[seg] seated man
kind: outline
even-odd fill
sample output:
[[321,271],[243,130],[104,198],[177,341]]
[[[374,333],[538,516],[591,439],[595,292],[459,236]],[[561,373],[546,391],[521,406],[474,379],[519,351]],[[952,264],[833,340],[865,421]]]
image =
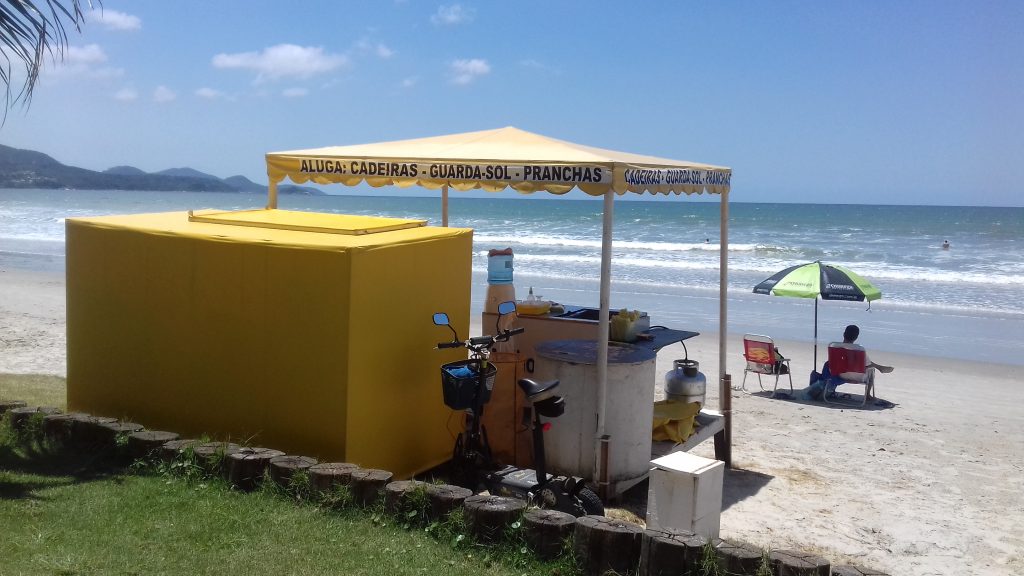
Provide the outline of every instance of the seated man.
[[[876,370],[883,373],[889,373],[893,371],[894,367],[873,363],[865,351],[865,374],[850,372],[834,375],[838,380],[829,383],[826,390],[826,394],[833,394],[836,386],[843,381],[852,382],[863,382],[868,384],[868,391],[869,397],[873,397],[874,383],[874,377]],[[848,325],[844,332],[842,347],[849,349],[864,351],[863,347],[855,343],[860,333],[859,327],[855,325]],[[827,379],[831,378],[827,361],[823,367],[823,376]]]

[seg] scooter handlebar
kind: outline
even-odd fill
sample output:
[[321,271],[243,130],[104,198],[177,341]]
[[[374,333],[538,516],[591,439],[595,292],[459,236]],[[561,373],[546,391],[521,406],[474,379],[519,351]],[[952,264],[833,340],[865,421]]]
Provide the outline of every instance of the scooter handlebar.
[[494,343],[495,339],[494,337],[489,335],[484,335],[486,336],[472,337],[468,341],[470,345],[480,346],[489,346]]
[[454,341],[452,342],[446,342],[438,343],[437,346],[438,349],[442,349],[462,347],[464,346],[464,342]]

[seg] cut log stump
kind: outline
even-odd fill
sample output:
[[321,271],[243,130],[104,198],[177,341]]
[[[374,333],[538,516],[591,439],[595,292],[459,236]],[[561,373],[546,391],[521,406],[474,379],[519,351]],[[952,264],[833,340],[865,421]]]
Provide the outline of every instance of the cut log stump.
[[87,414],[78,414],[71,419],[71,432],[69,441],[73,445],[82,449],[92,449],[103,443],[106,436],[106,431],[101,428],[102,425],[117,422],[116,418],[109,417],[95,416]]
[[464,502],[464,509],[468,531],[477,540],[483,542],[497,542],[501,540],[510,525],[520,519],[526,507],[525,501],[515,498],[496,496],[475,495],[467,498]]
[[831,563],[825,558],[809,553],[798,550],[783,550],[774,550],[769,553],[769,559],[771,563],[773,572],[777,576],[831,576]]
[[310,467],[308,471],[311,487],[315,493],[321,496],[327,494],[334,492],[338,486],[348,486],[351,482],[351,474],[360,468],[355,464],[349,463],[330,462],[316,464]]
[[376,502],[380,496],[385,486],[394,477],[392,472],[376,469],[359,469],[351,473],[351,489],[354,502],[361,506],[368,506]]
[[144,426],[135,422],[114,421],[116,422],[103,423],[99,424],[97,430],[98,437],[102,446],[112,448],[117,447],[119,437],[124,436],[126,443],[128,434],[144,430]]
[[23,401],[17,400],[0,400],[0,416],[16,408],[26,407],[27,403]]
[[555,510],[541,509],[532,509],[525,513],[522,520],[524,529],[525,539],[529,548],[539,557],[545,560],[550,560],[556,558],[562,553],[567,539],[571,537],[574,529],[576,518],[571,514]]
[[199,439],[177,439],[166,442],[160,447],[159,452],[160,457],[164,462],[169,463],[173,462],[183,454],[190,448],[194,450],[197,447],[202,443]]
[[684,531],[647,529],[643,532],[639,570],[640,576],[674,576],[680,574],[698,573],[707,539],[700,535]]
[[242,490],[253,490],[263,478],[271,460],[276,457],[285,455],[283,451],[260,447],[245,447],[227,456],[228,470],[228,480],[236,487]]
[[752,576],[757,573],[762,562],[764,553],[761,549],[745,543],[728,541],[721,539],[715,539],[712,543],[715,549],[718,560],[719,568],[729,574],[746,575]]
[[428,484],[424,482],[415,480],[390,481],[384,488],[384,511],[394,516],[400,516],[404,517],[411,512],[422,513],[425,518],[429,503],[426,491]]
[[602,576],[609,571],[622,575],[637,574],[641,551],[643,528],[638,525],[602,516],[588,515],[577,519],[574,528],[574,538],[573,550],[577,563],[581,568],[584,576]]
[[51,407],[27,406],[13,408],[9,410],[8,415],[12,429],[20,431],[27,429],[30,421],[34,418],[45,418],[45,416],[59,414],[61,410]]
[[170,441],[176,440],[180,437],[177,433],[165,431],[153,431],[137,431],[129,434],[127,447],[129,455],[134,459],[140,459],[152,456],[157,455],[164,444]]
[[432,485],[427,488],[427,493],[430,505],[430,518],[433,520],[444,520],[454,510],[463,506],[465,500],[474,494],[472,491],[466,488],[459,486],[443,484],[444,485]]
[[53,441],[60,443],[65,443],[69,441],[71,437],[73,427],[74,419],[85,415],[81,413],[65,413],[44,416],[43,421],[43,430],[46,437]]
[[226,475],[228,468],[228,462],[227,458],[232,454],[237,453],[242,447],[235,443],[219,441],[203,443],[193,447],[193,452],[196,458],[197,462],[207,473],[215,475]]
[[889,576],[888,574],[873,570],[847,565],[842,565],[838,566],[833,566],[832,569],[831,576]]
[[286,489],[290,488],[292,484],[292,480],[297,472],[304,472],[319,462],[312,457],[292,455],[284,455],[272,458],[269,463],[271,477],[278,486]]

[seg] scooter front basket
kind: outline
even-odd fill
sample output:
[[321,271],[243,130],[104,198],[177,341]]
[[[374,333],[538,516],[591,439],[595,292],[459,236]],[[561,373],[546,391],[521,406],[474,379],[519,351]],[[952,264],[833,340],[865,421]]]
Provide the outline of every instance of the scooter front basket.
[[[454,410],[463,410],[472,408],[477,391],[479,381],[480,359],[468,359],[441,365],[442,388],[445,405]],[[485,384],[480,391],[481,396],[480,403],[484,404],[489,401],[496,376],[497,370],[493,363],[488,363],[485,373]]]

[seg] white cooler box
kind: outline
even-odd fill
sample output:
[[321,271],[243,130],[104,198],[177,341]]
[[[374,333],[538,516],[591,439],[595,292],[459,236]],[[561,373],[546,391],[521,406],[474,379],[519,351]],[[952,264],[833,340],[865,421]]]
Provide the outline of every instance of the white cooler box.
[[685,530],[705,537],[709,539],[718,537],[719,531],[725,463],[683,452],[675,452],[651,461],[653,467],[650,472],[646,523],[648,528]]

